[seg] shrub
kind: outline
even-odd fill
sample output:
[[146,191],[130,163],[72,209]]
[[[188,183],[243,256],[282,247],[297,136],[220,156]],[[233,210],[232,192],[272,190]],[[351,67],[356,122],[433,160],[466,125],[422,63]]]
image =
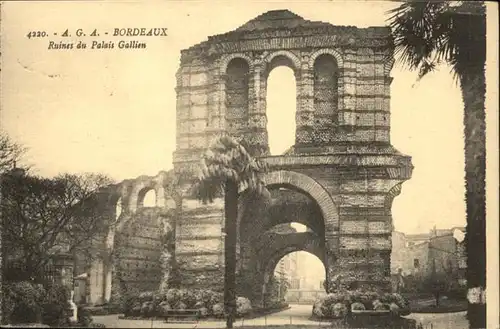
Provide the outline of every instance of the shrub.
[[379,303],[381,304],[374,305],[374,310],[378,311],[389,310],[389,305],[384,303]]
[[[390,305],[394,303],[397,307],[397,313],[400,315],[406,315],[410,314],[409,302],[402,296],[396,293],[392,293],[380,294],[374,291],[365,291],[358,289],[359,290],[349,291],[346,290],[328,294],[326,296],[315,301],[313,308],[313,315],[326,318],[337,318],[347,315],[352,310],[390,310]],[[393,305],[393,313],[396,313],[396,309]],[[340,305],[345,305],[345,308]]]
[[337,303],[332,306],[330,315],[334,318],[342,318],[348,315],[348,310],[347,306],[343,303]]
[[144,301],[141,306],[140,315],[144,317],[151,317],[156,315],[155,313],[155,309],[153,301]]
[[174,309],[179,310],[183,310],[187,309],[187,307],[185,303],[181,301],[179,301],[174,307]]
[[69,302],[70,294],[69,289],[62,285],[58,284],[54,284],[48,288],[43,302],[42,311],[42,322],[48,325],[58,327],[67,326],[69,323],[69,318],[71,315],[70,310],[71,310]]
[[314,316],[320,317],[324,317],[325,315],[323,312],[324,299],[323,298],[319,298],[314,302],[313,306],[313,310],[312,312]]
[[163,316],[167,314],[167,312],[171,310],[172,309],[168,302],[167,301],[163,301],[159,304],[158,309],[158,313]]
[[6,283],[4,285],[4,292],[3,301],[5,313],[4,315],[7,321],[14,324],[23,323],[33,323],[40,322],[42,318],[43,308],[43,299],[45,294],[45,290],[41,285],[37,285],[27,281],[20,281],[22,282]]
[[398,316],[400,313],[400,308],[396,303],[392,303],[389,305],[389,309],[393,315]]
[[178,289],[168,289],[165,297],[168,302],[171,306],[176,305],[180,300],[181,295]]
[[204,307],[203,307],[199,309],[200,311],[200,315],[204,317],[208,316],[209,313],[208,308]]
[[197,297],[195,293],[192,291],[185,291],[181,298],[182,302],[186,305],[186,307],[190,309],[194,307],[197,301],[196,297]]
[[141,305],[139,301],[138,297],[129,294],[122,296],[122,312],[123,312],[125,316],[138,316],[140,313],[140,309]]
[[153,301],[153,300],[155,296],[155,292],[151,291],[144,291],[146,292],[141,292],[138,296],[139,302],[143,303],[145,302],[149,302]]
[[251,312],[252,308],[251,304],[249,299],[244,297],[237,297],[236,303],[237,305],[237,313],[239,316],[247,314]]
[[212,312],[215,316],[220,317],[224,316],[224,307],[223,303],[215,303],[212,308]]
[[91,315],[89,311],[85,308],[81,306],[78,306],[77,314],[78,320],[78,326],[81,327],[88,327],[92,324],[93,320]]
[[364,304],[360,302],[355,302],[351,304],[351,310],[366,310],[366,308]]

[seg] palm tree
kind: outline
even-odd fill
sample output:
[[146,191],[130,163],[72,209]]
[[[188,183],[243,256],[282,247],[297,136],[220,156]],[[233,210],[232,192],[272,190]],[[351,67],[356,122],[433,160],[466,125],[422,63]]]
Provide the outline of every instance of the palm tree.
[[409,1],[390,11],[391,16],[389,20],[394,39],[395,53],[401,62],[413,70],[418,70],[418,79],[433,71],[441,64],[448,64],[452,69],[453,74],[461,89],[464,106],[465,169],[467,232],[466,230],[468,296],[469,301],[468,316],[471,328],[485,328],[486,303],[483,297],[486,286],[486,263],[485,224],[486,220],[485,193],[485,170],[486,160],[485,137],[485,88],[486,32],[486,16],[484,3],[480,1],[426,2]]
[[238,205],[239,190],[243,190],[263,196],[269,193],[259,175],[267,170],[267,165],[251,156],[244,146],[228,136],[221,136],[208,149],[202,158],[201,171],[195,185],[195,191],[197,198],[205,203],[212,202],[218,195],[224,195],[225,227],[225,268],[224,301],[227,318],[227,328],[233,328],[233,323],[236,316],[236,252]]

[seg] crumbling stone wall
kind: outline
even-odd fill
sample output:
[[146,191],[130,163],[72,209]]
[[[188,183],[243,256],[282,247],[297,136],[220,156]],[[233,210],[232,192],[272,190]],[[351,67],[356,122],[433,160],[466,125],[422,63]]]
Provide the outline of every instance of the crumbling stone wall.
[[[111,270],[115,254],[129,250],[124,248],[113,249],[114,233],[118,237],[128,221],[142,222],[141,200],[147,190],[155,189],[158,209],[177,209],[177,215],[170,219],[175,233],[175,251],[182,286],[221,290],[223,286],[223,207],[221,200],[211,205],[203,205],[182,195],[186,185],[175,180],[177,173],[191,173],[197,169],[200,156],[215,137],[226,134],[249,142],[251,152],[269,164],[271,171],[262,177],[270,189],[284,187],[306,196],[289,207],[301,210],[309,225],[318,238],[320,249],[315,249],[325,264],[327,291],[334,290],[342,277],[342,284],[354,286],[376,286],[388,290],[390,286],[390,262],[392,219],[391,211],[392,201],[401,191],[402,183],[411,177],[412,167],[411,158],[398,152],[390,145],[390,72],[394,62],[390,29],[386,27],[359,28],[309,21],[287,10],[265,12],[233,31],[208,38],[208,40],[182,51],[180,67],[177,73],[177,115],[176,150],[173,156],[174,171],[168,173],[162,172],[153,178],[145,176],[123,182],[116,187],[116,200],[119,196],[125,212],[109,230],[107,248],[116,252],[105,261],[105,297],[117,281],[116,266]],[[294,71],[296,83],[296,143],[284,156],[269,156],[266,110],[267,77],[276,66],[288,66]],[[276,224],[300,220],[287,211],[278,213],[279,204],[269,204],[270,200],[249,200],[243,193],[240,202],[238,252],[240,287],[253,287],[262,283],[244,280],[255,278],[259,267],[272,267],[272,262],[263,258],[264,263],[246,261],[256,255],[245,243],[252,241],[248,236],[258,236]],[[294,250],[309,248],[303,243]],[[283,244],[281,252],[287,252],[289,247]],[[158,213],[154,210],[149,221]],[[248,221],[260,225],[246,225]]]
[[[401,192],[401,183],[410,178],[412,169],[411,158],[401,154],[390,145],[390,71],[394,63],[390,29],[385,27],[355,28],[310,21],[285,10],[264,13],[231,32],[211,37],[206,41],[182,51],[180,68],[177,74],[178,90],[177,114],[179,121],[174,162],[175,171],[195,170],[200,155],[214,137],[226,133],[249,142],[253,153],[269,163],[272,170],[265,178],[270,186],[278,185],[294,189],[313,199],[318,207],[324,230],[320,235],[324,241],[324,260],[327,271],[327,283],[341,274],[346,284],[378,285],[383,288],[389,288],[392,221],[391,211],[392,199]],[[266,111],[267,76],[276,66],[288,66],[295,72],[297,103],[296,114],[296,139],[294,147],[284,156],[269,156]]]

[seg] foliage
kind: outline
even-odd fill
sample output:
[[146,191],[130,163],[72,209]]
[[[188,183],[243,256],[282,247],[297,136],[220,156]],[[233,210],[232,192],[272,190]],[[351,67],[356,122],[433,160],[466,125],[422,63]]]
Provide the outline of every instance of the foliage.
[[18,323],[36,323],[41,321],[42,317],[42,307],[45,294],[45,290],[42,285],[34,284],[31,282],[21,281],[23,282],[12,282],[3,284],[3,301],[2,299],[3,312],[6,322],[15,324]]
[[[192,290],[171,288],[162,293],[149,291],[140,293],[135,296],[128,296],[124,305],[123,313],[128,317],[142,317],[146,318],[160,316],[164,315],[166,311],[173,310],[198,309],[204,317],[212,316],[219,317],[225,314],[222,294],[211,290],[202,289]],[[244,316],[252,311],[252,307],[248,298],[242,297],[237,297],[236,301],[237,305],[237,315]]]
[[83,327],[89,327],[93,322],[92,316],[88,310],[84,307],[80,305],[79,304],[77,311],[78,322],[78,326]]
[[251,303],[249,299],[244,297],[237,297],[236,303],[237,305],[237,314],[238,316],[242,316],[248,314],[252,311],[252,308]]
[[192,193],[204,203],[211,202],[217,197],[223,195],[224,199],[225,223],[224,227],[226,231],[225,244],[225,274],[224,297],[227,319],[227,327],[232,328],[234,320],[237,314],[236,295],[236,244],[239,191],[244,190],[247,195],[270,196],[260,175],[267,170],[267,165],[252,156],[245,147],[244,142],[240,143],[228,136],[222,136],[214,141],[202,157],[200,174],[193,185]]
[[[395,49],[400,61],[411,69],[417,69],[421,78],[444,63],[450,65],[455,76],[460,83],[464,105],[465,176],[467,229],[465,240],[467,255],[467,284],[470,289],[478,289],[482,291],[486,290],[486,201],[485,188],[486,166],[486,140],[485,95],[486,91],[485,74],[486,48],[486,14],[484,1],[460,1],[446,2],[428,1],[424,2],[408,1],[391,11],[390,24],[393,33]],[[478,305],[469,304],[468,318],[471,328],[484,328],[486,324],[486,301]]]
[[69,312],[69,293],[68,289],[59,284],[50,285],[45,288],[40,284],[36,284],[26,281],[10,282],[4,283],[3,309],[6,321],[13,324],[24,323],[42,323],[54,327],[63,327],[69,325],[69,318],[71,314]]
[[363,303],[359,302],[355,302],[351,304],[351,310],[366,310],[366,308]]
[[317,299],[313,306],[313,315],[322,318],[339,318],[347,316],[352,310],[356,310],[360,311],[367,310],[390,310],[392,305],[398,307],[398,315],[408,315],[410,312],[410,304],[404,297],[396,293],[379,293],[372,291],[355,290],[353,291],[345,290],[334,293],[330,293],[323,297]]
[[53,327],[61,327],[69,325],[69,318],[71,315],[69,311],[70,310],[70,306],[69,302],[70,294],[68,289],[62,285],[55,284],[48,287],[45,294],[43,302],[42,322]]
[[42,282],[44,268],[50,264],[54,256],[61,253],[71,253],[84,246],[88,246],[99,237],[98,233],[106,221],[106,215],[99,206],[102,196],[97,192],[102,188],[110,183],[109,179],[101,175],[90,174],[78,175],[61,175],[54,178],[45,178],[26,174],[24,175],[4,175],[1,209],[3,216],[3,244],[6,249],[11,251],[5,257],[5,265],[3,269],[4,279],[20,281],[33,279]]
[[264,305],[268,308],[275,308],[282,307],[286,305],[284,297],[285,296],[290,285],[287,279],[273,274],[269,279],[267,285],[268,289],[268,293],[265,294],[264,299]]
[[193,192],[197,198],[205,202],[212,202],[218,196],[223,195],[226,182],[230,181],[236,184],[239,190],[248,190],[260,196],[267,191],[264,184],[259,175],[267,171],[267,167],[266,163],[260,161],[255,158],[248,152],[243,143],[239,143],[227,135],[216,139],[204,154],[202,158],[199,176],[193,187]]
[[451,66],[454,74],[461,75],[472,65],[483,66],[486,58],[485,12],[484,4],[480,1],[473,3],[469,1],[459,1],[454,4],[447,2],[425,2],[409,1],[390,11],[391,15],[389,19],[392,30],[396,52],[399,60],[411,69],[418,69],[420,78],[433,71],[441,64],[446,63]]
[[[0,132],[0,175],[18,166],[18,162],[21,160],[27,149],[21,145],[13,141],[9,136],[2,132]],[[23,169],[28,169],[27,167]]]

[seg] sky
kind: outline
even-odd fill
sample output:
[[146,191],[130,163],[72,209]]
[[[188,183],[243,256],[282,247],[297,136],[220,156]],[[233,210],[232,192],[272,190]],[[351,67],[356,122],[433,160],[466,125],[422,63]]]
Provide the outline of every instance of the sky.
[[[288,9],[307,19],[324,21],[336,25],[353,25],[362,27],[386,25],[386,11],[396,5],[392,2],[365,1],[288,1],[284,2],[242,1],[196,1],[184,2],[170,1],[142,3],[126,2],[7,2],[2,5],[2,29],[1,126],[13,139],[29,148],[26,161],[34,166],[38,174],[50,176],[63,172],[103,172],[118,181],[143,175],[153,175],[172,167],[172,153],[175,148],[176,71],[179,65],[180,50],[205,40],[209,36],[230,31],[268,10]],[[404,183],[402,193],[394,200],[393,209],[395,229],[407,233],[428,232],[435,224],[439,229],[465,225],[462,119],[463,106],[459,89],[454,83],[446,66],[416,84],[416,74],[396,65],[392,72],[394,79],[391,88],[391,142],[398,150],[412,157],[415,168],[411,179]],[[25,37],[29,31],[62,32],[66,29],[109,30],[122,27],[168,27],[168,37],[150,39],[147,49],[97,51],[47,50],[47,39]],[[285,69],[271,74],[270,90],[294,87],[293,77]],[[293,131],[294,108],[280,114],[289,121],[270,118],[269,130],[273,141],[273,131],[284,126]],[[269,91],[269,112],[277,103],[284,104],[282,93]],[[288,147],[286,138],[278,137],[278,148]],[[286,102],[293,102],[294,97],[289,94]]]

